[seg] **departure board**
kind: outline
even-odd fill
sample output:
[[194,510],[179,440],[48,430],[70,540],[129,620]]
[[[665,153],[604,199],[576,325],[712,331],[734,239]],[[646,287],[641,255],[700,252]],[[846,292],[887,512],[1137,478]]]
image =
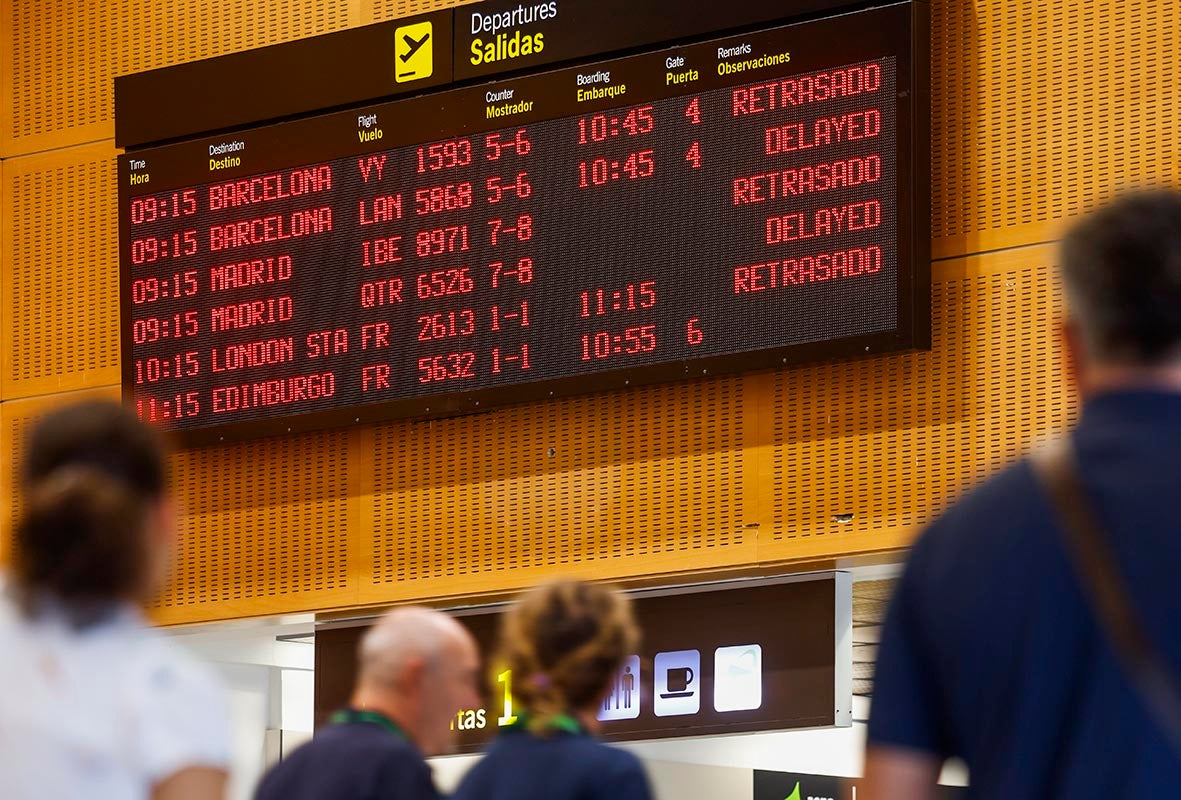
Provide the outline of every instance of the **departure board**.
[[132,152],[120,157],[123,383],[142,417],[206,441],[403,416],[466,413],[509,402],[918,346],[926,339],[926,243],[915,236],[915,165],[907,5],[903,5],[716,39]]

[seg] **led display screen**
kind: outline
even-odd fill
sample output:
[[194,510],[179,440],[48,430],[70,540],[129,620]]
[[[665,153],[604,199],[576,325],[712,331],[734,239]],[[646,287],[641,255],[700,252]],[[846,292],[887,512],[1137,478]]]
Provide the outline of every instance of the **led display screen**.
[[123,384],[142,416],[204,441],[403,416],[466,413],[503,403],[778,365],[812,358],[843,357],[923,346],[929,333],[927,244],[915,217],[922,185],[914,138],[909,4],[699,42],[212,137],[141,149],[120,157]]

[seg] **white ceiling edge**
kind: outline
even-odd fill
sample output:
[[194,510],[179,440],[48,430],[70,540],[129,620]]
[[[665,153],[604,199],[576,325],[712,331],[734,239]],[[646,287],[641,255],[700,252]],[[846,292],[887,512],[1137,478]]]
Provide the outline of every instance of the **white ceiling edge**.
[[314,627],[314,619],[310,614],[264,620],[210,623],[179,628],[165,628],[160,630],[184,648],[203,660],[220,664],[243,664],[284,668],[310,670],[314,668],[314,646],[310,638],[297,641],[282,641],[277,637],[298,636],[310,636]]
[[854,582],[885,580],[893,580],[900,577],[905,566],[904,555],[900,555],[897,563],[863,566],[837,567],[851,574]]

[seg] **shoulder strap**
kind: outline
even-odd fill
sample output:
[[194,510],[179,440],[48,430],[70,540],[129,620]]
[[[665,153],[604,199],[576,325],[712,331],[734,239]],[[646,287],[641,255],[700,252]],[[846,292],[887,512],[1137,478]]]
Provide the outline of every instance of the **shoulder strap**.
[[1146,709],[1169,741],[1175,755],[1181,758],[1181,686],[1170,672],[1147,634],[1133,605],[1094,508],[1078,477],[1075,454],[1071,442],[1066,438],[1054,443],[1033,458],[1034,470],[1055,513],[1065,549],[1094,614]]

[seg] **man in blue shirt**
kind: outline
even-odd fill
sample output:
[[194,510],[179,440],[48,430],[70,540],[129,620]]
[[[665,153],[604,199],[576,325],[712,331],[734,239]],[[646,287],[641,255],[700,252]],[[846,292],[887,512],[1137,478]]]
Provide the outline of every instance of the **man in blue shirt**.
[[[1110,638],[1098,622],[1066,550],[1054,511],[1026,460],[983,485],[934,523],[915,544],[884,625],[869,726],[865,797],[871,800],[923,800],[931,797],[944,759],[958,756],[968,764],[973,796],[993,798],[1181,797],[1181,760],[1124,668]],[[1064,331],[1071,376],[1083,397],[1083,413],[1071,437],[1081,489],[1096,517],[1135,614],[1174,682],[1181,676],[1181,529],[1175,505],[1181,496],[1181,194],[1159,191],[1129,196],[1081,221],[1062,243],[1062,273],[1071,312]]]
[[424,755],[447,753],[454,737],[450,726],[456,709],[480,706],[476,689],[479,657],[475,642],[465,628],[444,613],[420,608],[401,608],[388,613],[363,636],[359,652],[359,675],[350,706],[333,717],[333,724],[274,768],[262,781],[255,800],[437,800],[438,796]]

